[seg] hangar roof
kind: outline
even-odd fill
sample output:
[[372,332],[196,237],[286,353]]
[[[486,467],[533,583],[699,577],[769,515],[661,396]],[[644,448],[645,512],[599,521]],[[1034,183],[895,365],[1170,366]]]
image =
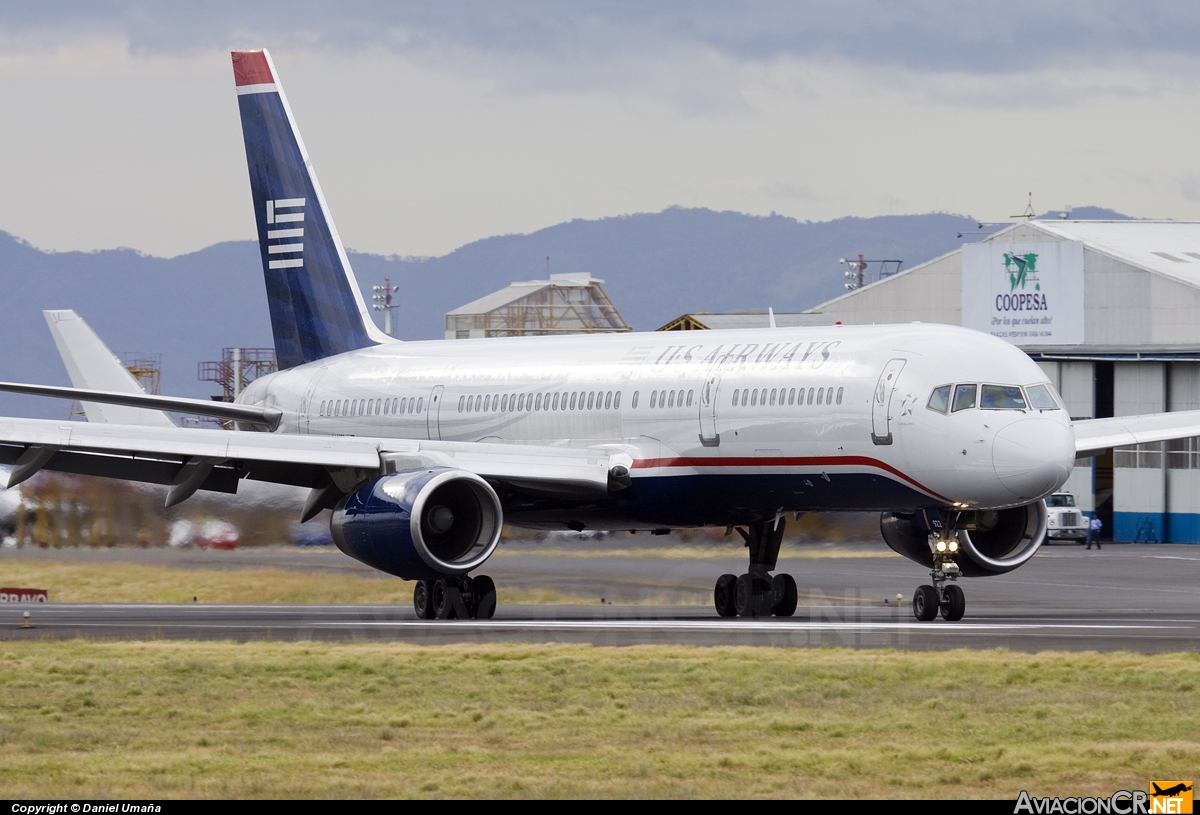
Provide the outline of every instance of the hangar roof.
[[1200,222],[1126,220],[1122,221],[1106,221],[1034,220],[1030,225],[1069,240],[1083,241],[1090,249],[1105,253],[1132,265],[1160,273],[1200,289]]

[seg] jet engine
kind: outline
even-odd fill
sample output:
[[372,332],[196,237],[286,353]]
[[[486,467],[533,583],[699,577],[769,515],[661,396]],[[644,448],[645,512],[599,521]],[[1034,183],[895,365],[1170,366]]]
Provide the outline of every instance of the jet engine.
[[[957,541],[961,555],[956,560],[964,577],[979,577],[1007,573],[1025,564],[1046,540],[1048,512],[1043,500],[1025,506],[1001,510],[960,512],[943,510],[942,515],[948,528],[955,530],[953,537]],[[881,516],[881,530],[884,540],[894,551],[928,568],[933,568],[933,555],[929,543],[929,530],[920,523],[919,516],[884,511]]]
[[481,565],[496,550],[502,527],[502,509],[496,493],[488,483],[475,474],[452,468],[432,468],[385,475],[369,482],[340,500],[333,512],[330,531],[337,546],[344,553],[372,567],[405,579],[434,579],[463,575]]

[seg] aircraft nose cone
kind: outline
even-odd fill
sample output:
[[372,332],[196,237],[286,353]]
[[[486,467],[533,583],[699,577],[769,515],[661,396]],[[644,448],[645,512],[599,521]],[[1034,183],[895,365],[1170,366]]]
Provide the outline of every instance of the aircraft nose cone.
[[1052,491],[1065,481],[1073,465],[1075,449],[1069,428],[1051,419],[1043,418],[1025,418],[997,432],[993,447],[993,465],[997,476],[1004,488],[1019,498],[1035,499]]

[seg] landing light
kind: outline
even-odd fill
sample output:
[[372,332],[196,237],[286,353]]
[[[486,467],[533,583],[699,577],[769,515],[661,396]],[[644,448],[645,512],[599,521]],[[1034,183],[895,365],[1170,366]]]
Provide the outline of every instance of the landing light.
[[947,551],[947,545],[946,541],[942,540],[937,540],[935,547],[939,553]]
[[949,549],[951,553],[957,552],[958,548],[958,542],[955,540],[951,540],[948,545]]

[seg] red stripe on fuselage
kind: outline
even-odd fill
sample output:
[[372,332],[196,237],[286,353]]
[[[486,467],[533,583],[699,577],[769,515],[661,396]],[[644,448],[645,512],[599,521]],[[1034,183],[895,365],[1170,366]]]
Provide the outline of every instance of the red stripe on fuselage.
[[633,469],[673,467],[788,467],[851,466],[865,466],[885,471],[905,481],[922,491],[940,500],[951,503],[950,499],[940,495],[887,463],[866,456],[834,456],[830,457],[730,457],[720,458],[698,457],[690,458],[682,457],[634,460]]

